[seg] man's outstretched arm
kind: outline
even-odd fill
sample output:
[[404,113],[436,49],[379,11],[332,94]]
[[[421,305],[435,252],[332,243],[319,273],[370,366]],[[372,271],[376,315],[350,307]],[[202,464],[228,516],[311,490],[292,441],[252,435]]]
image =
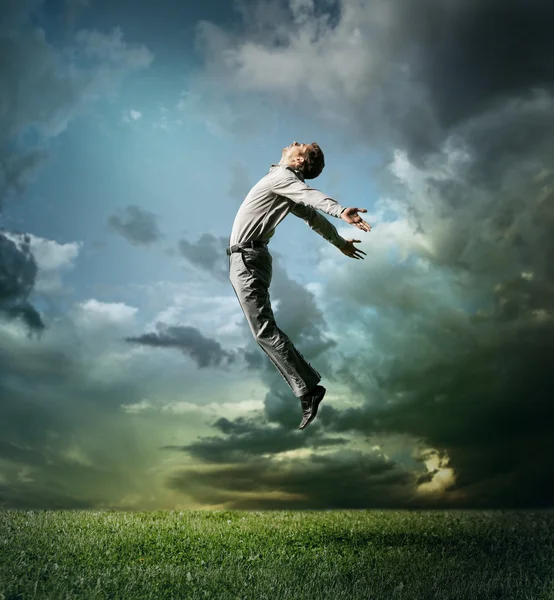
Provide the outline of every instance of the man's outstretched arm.
[[310,206],[325,213],[340,219],[341,212],[346,210],[346,208],[330,197],[318,190],[309,186],[298,178],[292,171],[287,170],[283,175],[273,182],[271,188],[274,193],[287,198],[291,200],[295,203]]
[[324,216],[317,212],[313,207],[301,204],[294,204],[291,210],[292,214],[301,218],[315,231],[325,239],[340,249],[343,254],[352,258],[359,259],[363,257],[366,253],[360,249],[355,247],[353,242],[360,243],[360,240],[346,240],[339,235],[336,229]]
[[307,185],[302,181],[290,170],[272,184],[272,191],[277,194],[288,198],[297,204],[301,204],[312,207],[337,218],[340,218],[363,231],[369,232],[372,227],[358,215],[358,212],[368,212],[364,208],[344,207],[335,200],[318,190]]
[[346,240],[339,235],[334,225],[330,222],[313,207],[309,205],[298,203],[293,203],[291,213],[305,221],[309,227],[339,249],[345,248]]

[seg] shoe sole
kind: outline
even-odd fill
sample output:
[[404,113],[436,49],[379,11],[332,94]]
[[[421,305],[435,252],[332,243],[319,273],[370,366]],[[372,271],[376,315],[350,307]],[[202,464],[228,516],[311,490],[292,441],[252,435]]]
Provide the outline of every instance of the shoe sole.
[[310,418],[303,426],[299,426],[299,429],[303,430],[314,420],[317,415],[319,405],[323,399],[326,393],[326,389],[322,386],[317,386],[322,389],[317,397],[316,397],[314,409]]

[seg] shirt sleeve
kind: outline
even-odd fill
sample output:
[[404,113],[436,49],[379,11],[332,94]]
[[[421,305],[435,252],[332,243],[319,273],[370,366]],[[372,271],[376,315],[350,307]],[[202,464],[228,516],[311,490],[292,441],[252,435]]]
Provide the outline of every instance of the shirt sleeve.
[[345,208],[336,201],[315,188],[312,188],[298,178],[298,177],[291,172],[273,180],[271,185],[272,191],[277,194],[285,197],[296,203],[307,205],[326,213],[340,219],[340,215]]
[[339,248],[343,248],[346,244],[346,240],[339,235],[334,225],[330,222],[313,207],[308,205],[297,203],[293,203],[291,213],[298,217],[303,219],[308,225],[312,229],[332,244]]

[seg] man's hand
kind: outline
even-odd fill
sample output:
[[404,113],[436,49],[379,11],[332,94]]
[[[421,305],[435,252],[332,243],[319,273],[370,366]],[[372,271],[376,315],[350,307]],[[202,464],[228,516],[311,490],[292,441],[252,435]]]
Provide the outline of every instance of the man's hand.
[[371,231],[371,226],[360,217],[357,213],[360,212],[367,212],[367,209],[350,207],[345,209],[340,216],[340,217],[348,223],[362,230],[367,232]]
[[366,255],[366,253],[359,249],[354,246],[354,242],[361,243],[360,240],[355,240],[351,239],[346,241],[346,245],[342,248],[340,248],[341,252],[347,256],[357,259],[363,259],[362,254]]

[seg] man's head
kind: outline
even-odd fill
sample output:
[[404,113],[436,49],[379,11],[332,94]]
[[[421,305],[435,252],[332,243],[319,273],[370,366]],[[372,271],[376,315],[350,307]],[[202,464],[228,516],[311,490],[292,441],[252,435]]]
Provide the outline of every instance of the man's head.
[[305,179],[313,179],[320,175],[325,165],[323,152],[317,143],[307,144],[301,144],[294,142],[282,150],[282,156],[280,164],[285,164],[302,171]]

